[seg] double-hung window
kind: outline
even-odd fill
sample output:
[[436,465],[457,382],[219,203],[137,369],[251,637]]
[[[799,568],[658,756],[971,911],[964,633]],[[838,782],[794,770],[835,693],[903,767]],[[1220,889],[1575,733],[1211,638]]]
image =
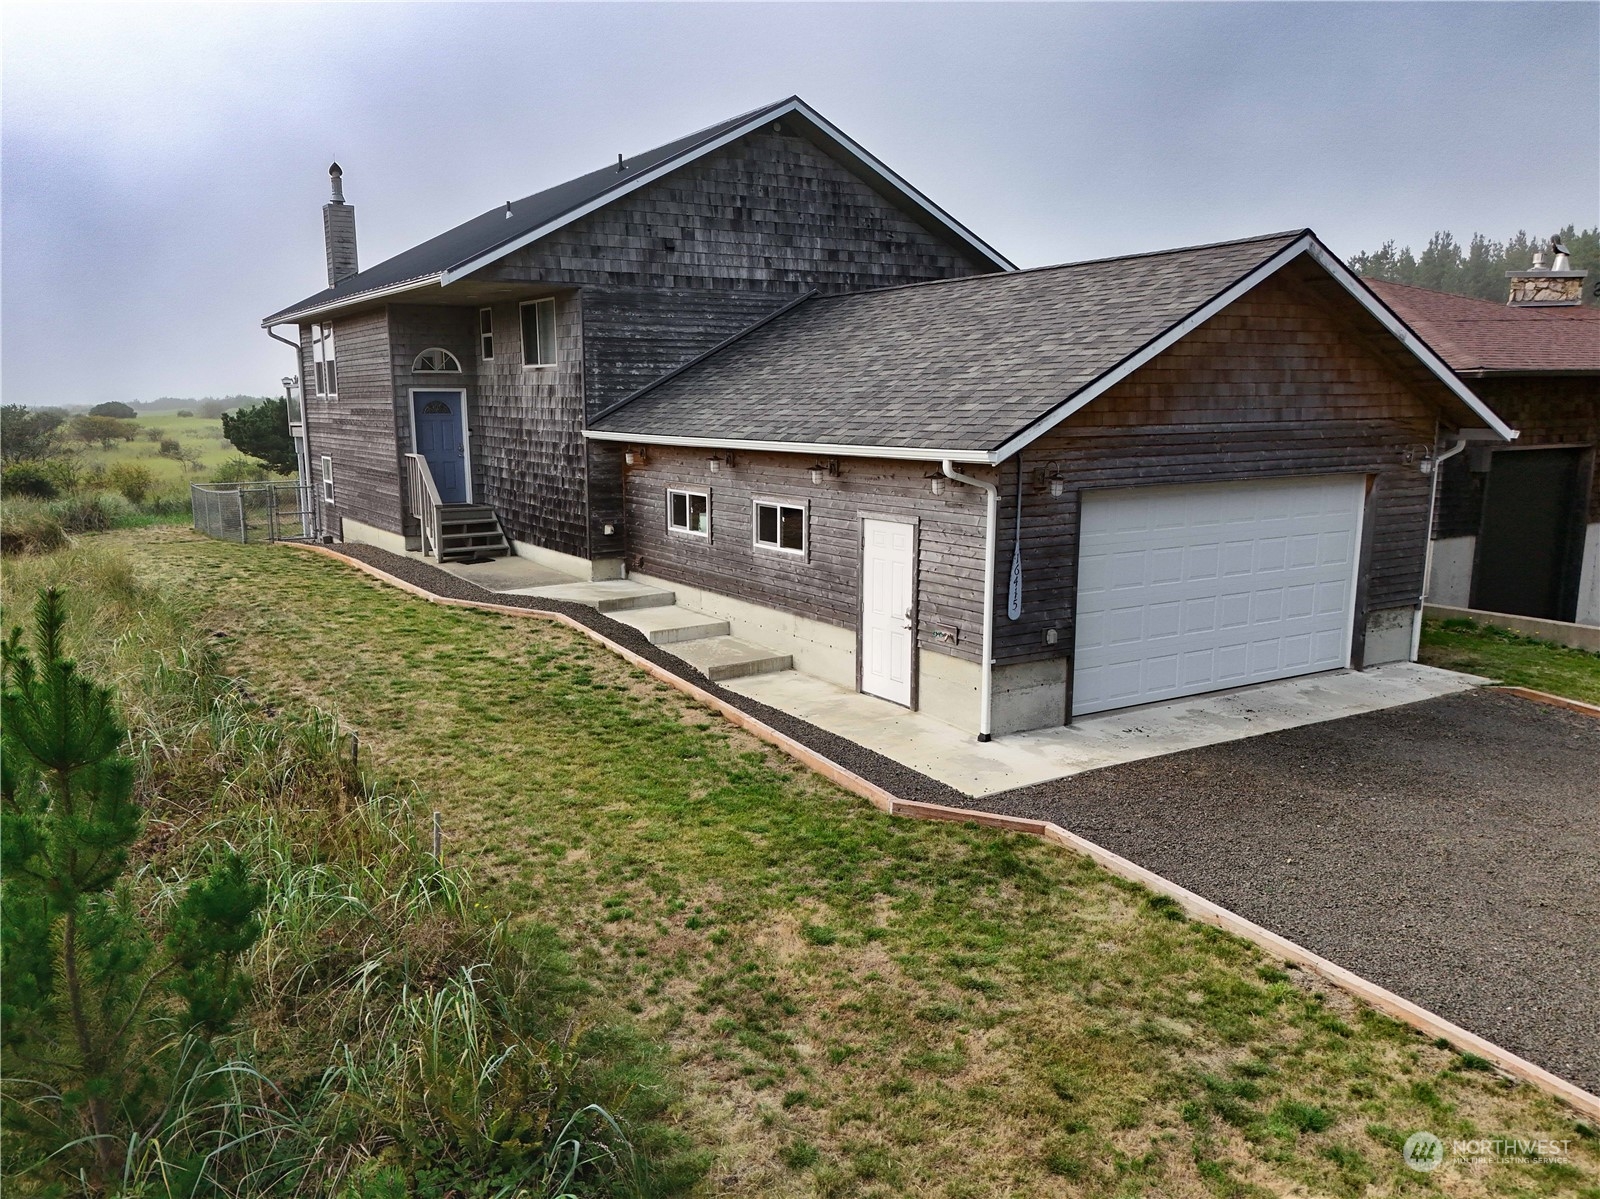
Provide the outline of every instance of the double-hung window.
[[523,365],[527,367],[550,366],[556,364],[555,325],[555,301],[552,297],[522,303],[519,307],[520,314],[523,358]]
[[710,537],[710,514],[709,493],[699,491],[668,489],[667,494],[668,526],[670,532],[703,537]]
[[333,327],[331,323],[311,325],[311,341],[316,395],[323,398],[336,398],[338,390],[336,360]]
[[805,506],[778,502],[757,500],[754,504],[754,540],[757,547],[789,553],[805,555],[807,547],[807,511]]
[[493,315],[493,308],[485,307],[479,310],[480,359],[484,361],[490,361],[494,358]]

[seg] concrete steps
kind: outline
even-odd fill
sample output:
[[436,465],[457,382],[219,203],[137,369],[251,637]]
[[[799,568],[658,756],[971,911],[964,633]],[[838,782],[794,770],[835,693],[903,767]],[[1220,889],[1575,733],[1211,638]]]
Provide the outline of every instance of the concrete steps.
[[729,622],[704,615],[675,605],[626,610],[614,613],[616,619],[641,631],[653,645],[662,646],[700,639],[730,635],[731,629]]
[[728,635],[719,635],[675,643],[670,651],[715,682],[793,669],[791,655],[774,653],[764,647]]
[[642,632],[653,645],[664,647],[714,682],[788,670],[793,669],[792,655],[775,653],[762,646],[731,636],[731,622],[677,606],[674,592],[626,580],[579,582],[511,589],[507,593],[585,604]]
[[629,580],[608,580],[571,583],[514,589],[505,593],[526,595],[547,599],[588,605],[603,613],[612,614],[640,609],[669,607],[675,603],[675,596],[673,592],[640,584]]

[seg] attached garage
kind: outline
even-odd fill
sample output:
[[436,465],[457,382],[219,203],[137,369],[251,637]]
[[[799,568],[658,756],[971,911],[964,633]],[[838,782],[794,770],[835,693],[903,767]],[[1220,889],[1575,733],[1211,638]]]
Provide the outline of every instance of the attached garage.
[[[791,657],[797,670],[941,719],[980,738],[1058,726],[1082,716],[1303,675],[1406,661],[1413,657],[1437,459],[1467,430],[1506,439],[1511,432],[1308,231],[1205,247],[803,300],[599,418],[586,433],[593,442],[623,442],[631,575],[672,588],[737,623],[740,635]],[[748,523],[752,506],[781,503],[804,513],[804,552],[778,553]],[[673,537],[664,498],[682,488],[702,489],[716,510],[711,537]]]
[[1218,484],[1120,489],[1086,493],[1081,505],[1073,710],[1078,715],[1350,666],[1365,476],[1335,476]]

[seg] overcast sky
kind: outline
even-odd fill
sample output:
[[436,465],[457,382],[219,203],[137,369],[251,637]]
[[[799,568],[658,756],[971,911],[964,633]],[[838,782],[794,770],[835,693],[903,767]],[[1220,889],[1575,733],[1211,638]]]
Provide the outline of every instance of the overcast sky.
[[293,357],[258,328],[260,318],[324,286],[320,218],[329,161],[341,162],[367,266],[481,211],[795,92],[1021,266],[1141,251],[1311,225],[1344,257],[1392,238],[1419,248],[1436,228],[1503,236],[1600,221],[1600,4],[959,4],[360,4],[91,6],[11,4],[5,12],[0,164],[3,168],[3,391],[7,402],[70,403],[175,395],[275,392]]

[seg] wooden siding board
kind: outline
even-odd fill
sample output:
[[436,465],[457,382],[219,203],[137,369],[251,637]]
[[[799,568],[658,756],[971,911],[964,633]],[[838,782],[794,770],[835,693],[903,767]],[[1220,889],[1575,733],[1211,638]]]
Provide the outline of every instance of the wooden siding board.
[[[304,402],[308,451],[325,530],[338,534],[341,520],[347,517],[392,532],[401,533],[401,478],[387,315],[382,308],[333,321],[339,393],[333,400],[308,395]],[[311,361],[309,324],[301,326],[302,376],[314,391],[315,374]],[[336,502],[322,504],[321,456],[332,458]]]

